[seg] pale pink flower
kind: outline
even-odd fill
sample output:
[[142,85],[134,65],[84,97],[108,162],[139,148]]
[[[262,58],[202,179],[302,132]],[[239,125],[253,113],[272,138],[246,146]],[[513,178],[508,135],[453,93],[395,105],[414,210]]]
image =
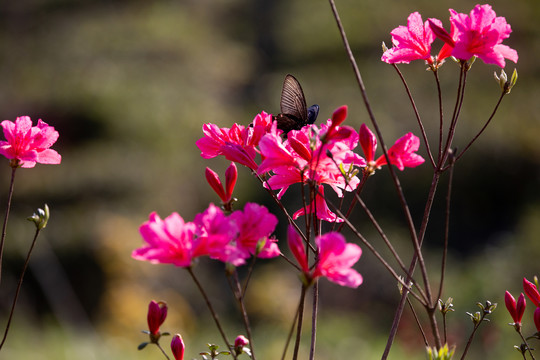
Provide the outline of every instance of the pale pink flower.
[[152,300],[149,305],[147,316],[147,321],[150,334],[155,336],[160,333],[160,327],[166,319],[167,313],[168,308],[166,303],[161,301],[159,302]]
[[[388,155],[391,164],[395,165],[400,170],[404,170],[405,167],[415,167],[421,164],[425,161],[420,155],[416,154],[420,145],[420,139],[411,133],[407,133],[396,141],[388,150]],[[387,163],[385,156],[382,155],[374,161],[374,157],[377,146],[377,141],[374,135],[365,124],[362,124],[359,131],[361,144],[368,164],[368,168],[372,171],[379,168]]]
[[191,266],[193,258],[205,254],[195,251],[193,247],[193,239],[196,227],[192,222],[185,223],[178,213],[173,213],[163,220],[154,212],[149,215],[149,220],[141,225],[139,229],[141,235],[146,245],[133,251],[132,256],[134,259],[146,261],[155,264],[172,264],[182,267],[187,267]]
[[513,296],[507,291],[505,293],[505,304],[507,309],[511,316],[514,321],[514,324],[519,325],[521,324],[522,318],[525,310],[526,304],[525,298],[522,292],[519,297],[517,303]]
[[[431,65],[433,62],[431,55],[431,45],[435,38],[435,36],[429,25],[428,21],[423,22],[421,15],[417,12],[409,14],[407,26],[400,26],[391,31],[393,47],[383,53],[381,60],[389,64],[400,63],[409,63],[414,60],[424,60]],[[429,19],[433,22],[442,25],[439,19]]]
[[361,275],[351,267],[359,260],[362,252],[358,245],[350,243],[346,243],[345,239],[342,234],[335,232],[330,232],[323,235],[316,237],[315,242],[319,250],[319,258],[312,275],[313,279],[322,275],[338,285],[356,288],[362,283],[363,279]]
[[[324,196],[324,188],[321,184],[318,188],[318,192],[315,196],[315,201],[307,207],[307,213],[309,214],[315,212],[317,219],[322,220],[329,222],[337,222],[339,223],[345,221],[339,217],[329,209]],[[306,213],[306,209],[303,207],[297,211],[293,215],[293,220],[295,220]]]
[[502,68],[505,68],[505,58],[517,63],[518,59],[517,51],[507,46],[502,44],[503,40],[509,37],[512,31],[510,26],[504,17],[497,17],[495,12],[489,4],[483,5],[476,5],[469,15],[457,12],[452,9],[449,10],[451,15],[450,20],[456,32],[452,37],[455,40],[453,45],[447,38],[442,38],[446,43],[453,47],[452,56],[462,60],[467,60],[474,56],[478,57],[488,64],[494,64]]
[[274,231],[278,221],[276,216],[270,213],[266,207],[253,203],[247,203],[242,211],[240,210],[235,211],[229,216],[230,220],[235,222],[238,229],[238,236],[236,239],[236,244],[237,248],[247,253],[247,257],[255,254],[259,257],[264,258],[278,257],[281,253],[275,239],[270,237]]
[[177,334],[173,336],[171,343],[171,350],[175,360],[183,360],[184,358],[185,345],[182,338],[180,334]]
[[59,164],[61,161],[61,156],[54,150],[49,148],[55,143],[59,136],[58,132],[53,127],[48,125],[39,118],[37,126],[33,126],[30,117],[26,116],[21,116],[14,121],[5,120],[0,123],[2,127],[6,141],[0,141],[0,154],[12,160],[12,166],[17,167],[30,168],[34,167],[36,163],[49,164]]

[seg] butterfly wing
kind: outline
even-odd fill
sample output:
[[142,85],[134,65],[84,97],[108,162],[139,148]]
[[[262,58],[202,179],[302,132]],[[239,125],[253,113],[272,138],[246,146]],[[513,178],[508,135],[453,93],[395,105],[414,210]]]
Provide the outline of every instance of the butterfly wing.
[[281,113],[287,115],[300,122],[298,125],[300,128],[308,122],[308,115],[306,103],[303,91],[300,84],[294,76],[288,74],[285,78],[282,89],[280,105]]

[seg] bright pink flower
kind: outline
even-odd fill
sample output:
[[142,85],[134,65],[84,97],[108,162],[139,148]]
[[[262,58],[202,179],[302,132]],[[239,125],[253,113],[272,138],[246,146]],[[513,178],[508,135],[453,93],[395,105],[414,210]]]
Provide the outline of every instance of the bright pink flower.
[[457,38],[452,53],[453,56],[462,60],[467,60],[474,56],[478,57],[488,64],[494,64],[502,68],[505,68],[505,58],[517,63],[518,59],[518,55],[516,50],[512,49],[506,45],[502,45],[503,40],[509,37],[512,31],[510,26],[504,17],[497,17],[495,13],[490,5],[476,5],[469,15],[458,13],[450,8],[450,21],[455,28]]
[[296,259],[300,266],[303,272],[307,274],[309,271],[308,262],[305,250],[305,246],[304,242],[301,237],[292,225],[289,225],[287,235],[288,233],[288,244],[291,251],[293,255]]
[[540,294],[535,284],[529,281],[525,278],[523,278],[523,286],[525,294],[526,294],[536,307],[540,307]]
[[[415,153],[419,148],[420,143],[419,138],[415,136],[411,133],[407,133],[395,142],[388,151],[388,155],[390,162],[396,166],[400,170],[404,170],[404,167],[415,167],[423,163],[424,159],[419,155]],[[365,124],[362,124],[359,131],[361,145],[368,163],[368,170],[374,171],[387,163],[385,156],[381,155],[376,161],[374,157],[377,146],[377,141],[374,135]]]
[[345,239],[342,234],[335,232],[329,232],[316,238],[315,241],[319,250],[319,259],[315,267],[312,277],[316,278],[320,276],[325,276],[331,281],[339,285],[356,288],[361,284],[363,280],[361,275],[351,267],[358,261],[362,253],[361,249],[358,245],[350,243],[346,243]]
[[276,216],[270,213],[266,207],[253,203],[247,203],[243,211],[238,210],[234,212],[229,216],[230,220],[235,222],[238,229],[238,236],[236,239],[236,244],[237,248],[247,253],[247,257],[254,254],[262,258],[269,258],[279,256],[281,253],[275,239],[269,237],[274,231],[278,221]]
[[21,116],[14,121],[5,120],[0,123],[2,127],[6,141],[0,141],[0,154],[12,160],[12,166],[20,166],[26,168],[30,168],[34,167],[36,163],[49,164],[59,164],[61,161],[61,157],[55,150],[49,149],[56,141],[59,136],[58,132],[54,130],[54,127],[48,125],[39,118],[37,126],[33,126],[30,117],[26,116]]
[[522,292],[518,299],[517,304],[514,297],[507,291],[505,293],[505,301],[506,307],[511,316],[514,321],[514,324],[520,324],[525,310],[526,304],[525,298]]
[[253,170],[257,170],[258,166],[255,160],[257,153],[256,147],[257,147],[261,138],[272,129],[272,116],[264,112],[256,116],[252,123],[252,126],[246,126],[235,124],[230,128],[220,128],[214,124],[207,124],[203,125],[203,132],[205,136],[197,141],[196,144],[201,151],[202,158],[211,158],[222,155],[227,159],[238,163],[244,165]]
[[[396,166],[400,170],[404,170],[405,167],[415,167],[423,163],[424,159],[419,155],[415,153],[419,148],[420,143],[419,138],[410,133],[408,133],[397,140],[394,145],[392,145],[388,151],[388,155],[391,163]],[[383,155],[377,159],[376,164],[377,167],[387,164],[386,159]]]
[[366,165],[365,160],[352,151],[358,144],[358,135],[352,128],[341,126],[333,127],[332,136],[326,138],[324,143],[317,134],[328,134],[328,130],[332,128],[332,120],[328,120],[327,124],[322,124],[319,129],[314,125],[298,130],[289,132],[287,140],[283,140],[278,134],[269,133],[262,138],[259,145],[263,161],[258,169],[259,173],[273,172],[265,185],[274,190],[281,189],[277,197],[281,197],[288,187],[295,183],[301,183],[314,182],[318,184],[329,184],[338,195],[342,197],[342,190],[353,191],[360,181],[356,176],[352,176],[346,181],[340,169],[349,170],[353,167],[361,167]]
[[147,315],[147,319],[150,335],[158,335],[160,331],[160,327],[166,319],[167,313],[168,308],[166,303],[161,301],[159,302],[152,300],[149,304],[148,312]]
[[184,359],[184,355],[185,347],[183,340],[180,334],[177,334],[173,336],[171,343],[171,350],[175,360],[182,360]]
[[149,215],[149,220],[141,225],[139,230],[143,240],[148,244],[132,252],[132,258],[139,260],[148,261],[154,264],[172,264],[182,267],[190,267],[193,258],[204,254],[194,252],[193,245],[193,239],[195,231],[195,224],[190,222],[186,223],[178,213],[173,213],[163,220],[154,212]]
[[221,199],[224,206],[227,207],[228,204],[230,208],[230,204],[232,199],[232,195],[237,179],[237,170],[236,166],[233,161],[224,174],[226,180],[224,188],[218,175],[216,172],[207,167],[205,173],[207,181],[212,188]]
[[537,307],[534,312],[533,318],[535,326],[537,330],[537,332],[540,332],[540,307]]
[[[428,21],[423,22],[421,15],[417,12],[409,14],[407,26],[400,26],[391,31],[393,47],[383,53],[381,60],[389,64],[400,63],[408,63],[414,60],[424,60],[432,65],[433,61],[431,54],[431,45],[435,38],[435,36],[429,25]],[[433,22],[442,26],[442,23],[437,19],[429,19]]]
[[[318,188],[318,192],[315,196],[315,201],[307,207],[307,212],[310,213],[316,212],[317,219],[322,220],[329,222],[337,222],[339,223],[345,221],[339,217],[328,208],[324,195],[324,188],[321,184]],[[297,211],[293,215],[293,220],[295,220],[299,217],[305,214],[306,209],[303,207]]]
[[244,264],[246,258],[245,253],[230,243],[237,238],[238,228],[237,224],[226,216],[221,209],[213,204],[210,204],[208,208],[202,213],[196,215],[194,221],[197,227],[193,247],[196,253],[207,254],[212,258],[237,266]]

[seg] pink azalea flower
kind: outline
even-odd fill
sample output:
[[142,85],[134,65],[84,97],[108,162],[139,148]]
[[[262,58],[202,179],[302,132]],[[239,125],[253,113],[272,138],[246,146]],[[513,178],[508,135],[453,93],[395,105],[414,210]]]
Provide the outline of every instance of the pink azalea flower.
[[16,167],[19,166],[26,168],[30,168],[34,167],[36,163],[49,164],[59,164],[61,161],[61,156],[54,150],[49,148],[55,143],[59,136],[58,132],[54,130],[54,127],[48,125],[39,118],[37,126],[33,126],[30,117],[26,116],[22,116],[17,118],[14,122],[7,120],[2,121],[1,123],[6,141],[0,141],[0,154],[12,160],[12,166]]
[[507,291],[505,293],[505,304],[508,311],[512,317],[515,325],[521,325],[521,321],[525,310],[526,304],[525,298],[522,292],[518,299],[517,304],[514,297]]
[[[315,196],[315,201],[307,207],[307,212],[310,213],[316,212],[317,219],[322,220],[329,222],[337,222],[339,223],[345,221],[339,217],[329,209],[325,200],[324,193],[324,188],[321,184],[318,188],[318,192]],[[295,220],[299,217],[305,214],[305,208],[301,208],[293,214],[293,220]]]
[[175,360],[182,360],[184,359],[184,355],[185,347],[183,340],[180,334],[177,334],[173,336],[171,343],[171,350]]
[[358,245],[350,243],[346,243],[345,239],[342,234],[335,232],[331,232],[317,237],[315,240],[319,250],[319,259],[312,274],[313,278],[321,276],[325,276],[331,281],[339,285],[356,288],[362,283],[363,279],[361,275],[351,267],[358,261],[362,253],[361,249]]
[[535,284],[529,281],[525,278],[523,278],[523,286],[525,293],[533,303],[536,307],[540,307],[540,294]]
[[[277,197],[281,197],[288,187],[295,183],[301,183],[314,182],[318,184],[329,184],[338,195],[342,197],[342,190],[352,191],[358,185],[359,180],[355,175],[346,181],[341,171],[340,164],[346,171],[354,167],[361,167],[366,165],[365,160],[352,151],[358,144],[358,134],[351,128],[332,125],[332,119],[325,124],[321,125],[319,129],[314,125],[289,132],[287,140],[283,140],[278,134],[268,133],[261,139],[259,146],[263,160],[258,170],[259,174],[272,171],[266,185],[272,189],[281,189]],[[330,136],[325,137],[323,142],[317,134],[328,134],[331,129]],[[336,117],[343,118],[345,114],[339,113]]]
[[245,253],[230,243],[237,237],[238,232],[238,228],[237,224],[226,216],[221,209],[213,204],[210,204],[208,208],[202,213],[195,216],[194,222],[197,227],[193,246],[196,252],[209,255],[212,258],[237,266],[244,264],[246,258]]
[[[389,64],[400,63],[409,63],[414,60],[424,60],[430,64],[434,63],[431,54],[431,45],[435,38],[435,36],[429,25],[428,21],[423,22],[421,15],[417,12],[409,14],[407,26],[400,26],[391,31],[393,47],[383,53],[381,60]],[[429,19],[433,22],[442,26],[442,23],[437,19]]]
[[305,276],[307,281],[313,280],[319,277],[325,277],[329,280],[339,285],[356,288],[362,283],[363,279],[361,275],[351,267],[358,261],[362,253],[361,249],[358,245],[350,243],[346,243],[345,238],[340,233],[332,232],[316,237],[315,242],[319,251],[319,259],[310,275],[307,258],[305,251],[305,245],[301,237],[292,226],[289,226],[288,233],[288,240],[291,251],[298,262]]
[[161,301],[159,302],[152,300],[149,304],[148,312],[147,317],[148,326],[150,334],[155,336],[160,333],[160,327],[166,319],[167,313],[168,308],[166,303]]
[[[388,151],[388,155],[391,163],[396,166],[399,170],[404,170],[405,167],[415,167],[423,163],[424,159],[419,155],[415,153],[419,149],[420,139],[411,133],[407,133],[395,142]],[[368,171],[374,172],[374,171],[387,163],[385,156],[382,155],[374,161],[374,156],[377,146],[377,141],[374,135],[365,124],[362,124],[359,132],[361,145],[362,147],[368,163]]]
[[139,231],[146,245],[133,251],[132,256],[134,259],[148,261],[154,264],[172,264],[182,267],[187,267],[191,266],[193,258],[205,254],[195,252],[193,248],[193,239],[196,227],[192,222],[185,223],[178,213],[173,213],[163,220],[154,212],[149,215],[149,220],[141,225]]
[[469,15],[458,13],[454,10],[450,8],[450,20],[456,32],[452,38],[456,41],[454,44],[443,38],[446,43],[453,47],[452,55],[457,58],[463,60],[467,60],[476,55],[487,64],[494,64],[502,68],[505,68],[505,58],[517,63],[518,59],[517,51],[507,46],[502,44],[503,40],[509,37],[512,31],[510,26],[504,17],[497,17],[495,13],[490,5],[476,5]]
[[247,203],[243,211],[237,210],[230,215],[230,219],[235,222],[238,228],[238,236],[236,239],[236,247],[246,252],[249,254],[257,254],[258,257],[265,258],[277,257],[281,254],[275,239],[269,237],[274,231],[278,221],[276,216],[270,213],[266,207],[253,203]]

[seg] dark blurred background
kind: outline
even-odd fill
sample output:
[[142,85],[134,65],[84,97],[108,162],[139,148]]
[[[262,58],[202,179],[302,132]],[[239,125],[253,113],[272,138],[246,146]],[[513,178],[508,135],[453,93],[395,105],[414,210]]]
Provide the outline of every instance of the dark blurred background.
[[[176,210],[188,221],[217,199],[203,178],[206,165],[222,174],[228,163],[223,158],[203,161],[195,144],[205,122],[229,127],[234,122],[248,124],[259,111],[278,112],[281,84],[286,73],[293,73],[302,83],[308,104],[320,104],[319,122],[328,118],[337,106],[349,105],[348,124],[356,127],[369,120],[327,1],[229,0],[140,1],[130,0],[26,0],[0,2],[0,118],[14,120],[20,114],[42,119],[59,131],[60,137],[54,148],[64,156],[60,166],[41,165],[18,171],[8,233],[0,300],[2,327],[33,228],[25,219],[46,202],[51,208],[51,220],[36,249],[2,359],[155,359],[161,357],[157,349],[135,350],[145,337],[147,303],[152,299],[168,301],[170,312],[163,330],[182,333],[188,345],[187,358],[195,357],[208,342],[221,342],[191,281],[182,269],[131,260],[130,252],[142,243],[137,229],[152,210],[164,217]],[[522,277],[540,274],[539,169],[540,101],[539,28],[540,2],[533,0],[492,0],[491,6],[512,25],[513,33],[504,43],[519,51],[519,64],[507,63],[507,74],[518,68],[520,81],[503,103],[486,133],[456,166],[451,218],[449,267],[443,299],[453,296],[456,310],[449,318],[450,342],[462,345],[472,326],[465,313],[478,310],[474,303],[489,300],[500,303],[491,323],[480,331],[470,359],[519,357],[511,347],[519,342],[502,303],[505,289],[519,296]],[[392,67],[380,61],[382,40],[391,47],[390,30],[405,23],[410,12],[441,19],[448,29],[448,7],[467,14],[477,2],[461,0],[443,1],[337,0],[337,6],[364,79],[373,109],[389,145],[408,130],[418,134],[417,124],[401,84]],[[358,290],[344,289],[322,280],[318,344],[320,359],[380,359],[399,295],[395,282],[366,249],[356,268],[364,275],[364,283]],[[295,273],[279,260],[264,261],[256,271],[248,304],[254,314],[255,340],[260,359],[278,357],[297,301],[299,286]],[[481,127],[495,106],[500,90],[492,75],[501,69],[478,60],[469,75],[466,97],[455,145],[462,148]],[[383,168],[371,181],[363,196],[395,244],[407,257],[411,252],[402,217],[387,171]],[[409,83],[430,136],[435,136],[438,123],[436,94],[432,76],[421,62],[400,66]],[[219,264],[203,261],[197,268],[233,334],[242,332]],[[414,216],[420,217],[431,178],[427,165],[399,173]],[[390,359],[423,358],[423,345],[410,314],[406,313]],[[433,279],[439,276],[444,201],[441,195],[436,202],[426,243]],[[261,202],[280,214],[246,169],[241,167],[236,194],[242,204],[249,201]],[[459,69],[451,60],[440,70],[446,110],[452,109]],[[360,211],[353,215],[365,235],[381,250],[382,244]],[[0,174],[1,201],[5,202],[10,172],[7,162]],[[524,333],[533,333],[532,310],[527,309]],[[293,187],[283,200],[290,205],[299,199]],[[282,226],[277,233],[285,250]]]

